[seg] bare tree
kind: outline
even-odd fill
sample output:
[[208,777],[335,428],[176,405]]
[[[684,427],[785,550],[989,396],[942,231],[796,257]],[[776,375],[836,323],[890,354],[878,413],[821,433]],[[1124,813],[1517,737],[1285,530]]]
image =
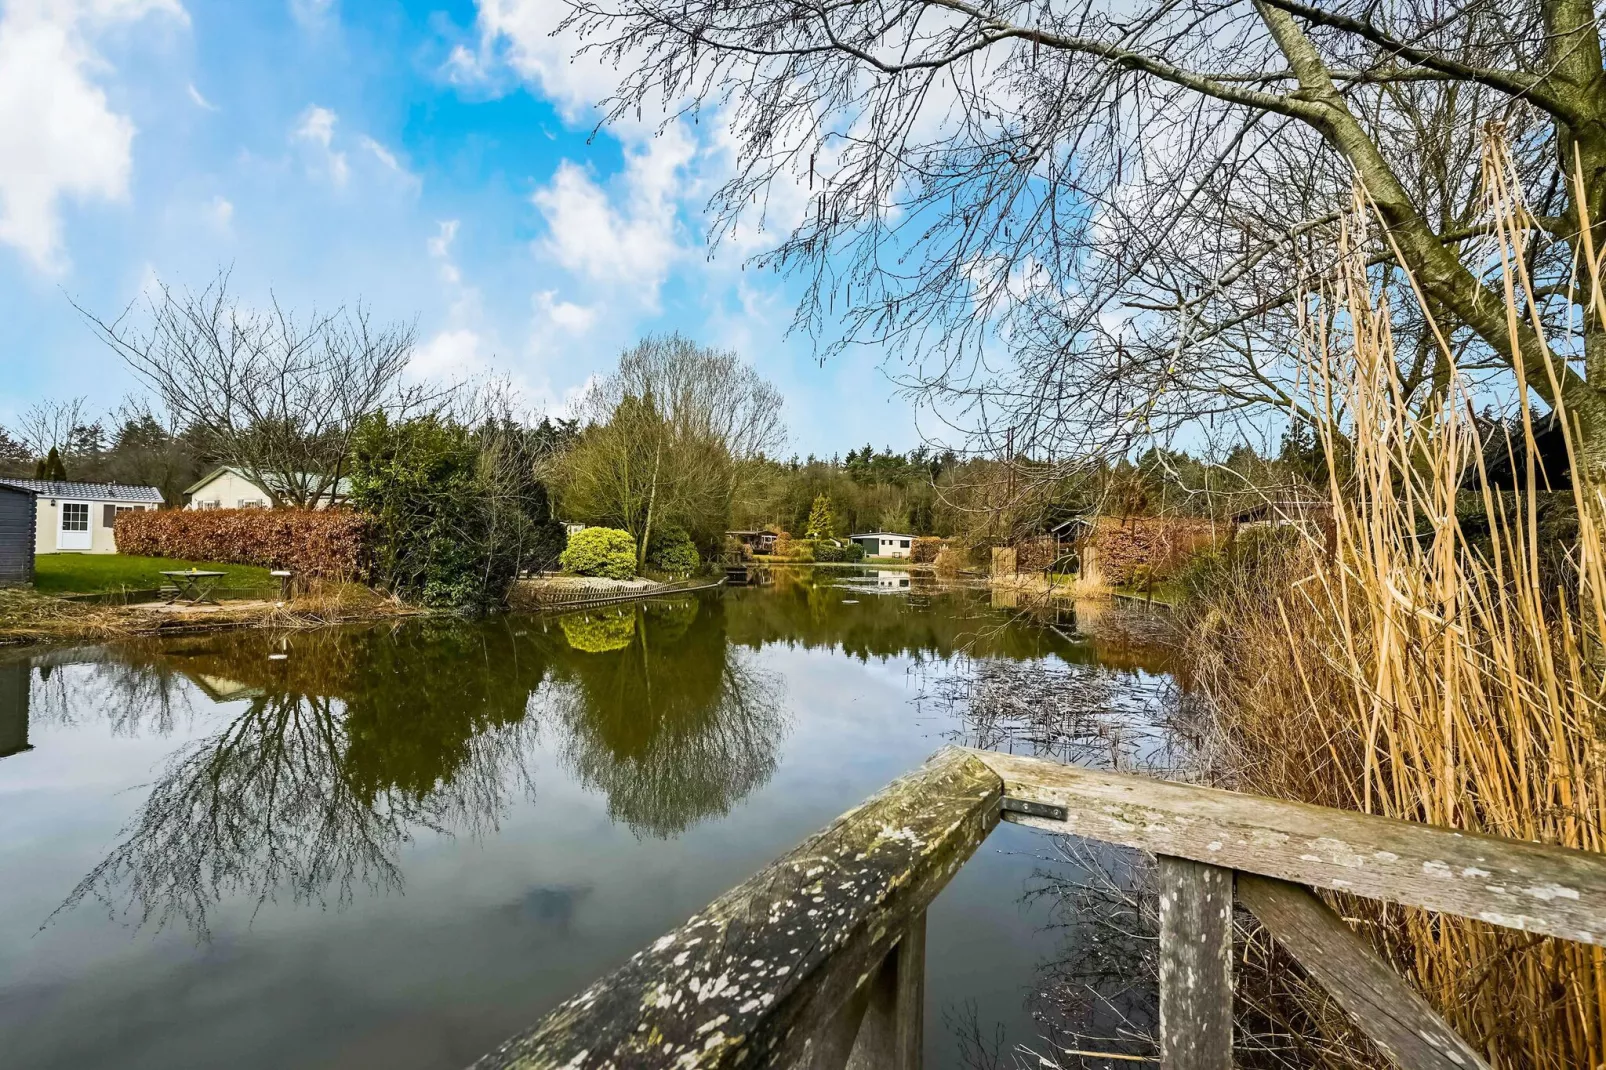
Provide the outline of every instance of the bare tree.
[[99,336],[150,386],[177,421],[193,430],[210,454],[238,467],[269,494],[274,505],[312,507],[329,496],[345,472],[352,437],[362,416],[380,412],[399,417],[426,405],[440,392],[402,381],[417,337],[413,323],[376,323],[364,305],[300,317],[273,300],[265,310],[244,306],[230,290],[230,272],[222,271],[203,291],[178,291],[162,283],[147,298],[143,325],[132,324],[134,305],[109,322],[79,308]]
[[[1016,450],[1067,452],[1095,428],[1126,437],[1224,417],[1253,405],[1297,406],[1294,329],[1305,284],[1328,267],[1356,177],[1363,183],[1379,226],[1366,238],[1378,280],[1402,297],[1417,287],[1463,369],[1506,377],[1517,365],[1547,401],[1559,390],[1583,425],[1590,464],[1606,468],[1606,332],[1568,285],[1571,269],[1606,224],[1606,83],[1597,17],[1589,0],[1480,0],[1449,6],[1414,0],[743,0],[573,0],[566,23],[624,77],[604,108],[611,119],[667,106],[669,119],[719,107],[737,145],[737,172],[714,197],[716,238],[738,224],[774,224],[772,194],[796,188],[809,207],[761,264],[805,271],[811,284],[797,321],[828,348],[871,341],[899,347],[910,364],[905,380],[941,417],[985,438],[1012,429]],[[1491,129],[1510,153],[1509,174],[1529,202],[1523,262],[1542,307],[1508,332],[1497,258],[1490,257],[1479,144]],[[1406,387],[1425,401],[1449,379],[1434,332],[1422,320],[1398,355]],[[1561,352],[1547,359],[1541,333]]]
[[36,459],[45,457],[52,448],[65,452],[75,431],[83,426],[86,418],[85,398],[79,397],[65,400],[45,400],[34,403],[20,417],[17,427],[22,442]]
[[732,501],[755,461],[784,442],[780,393],[733,352],[706,349],[678,335],[650,337],[622,354],[617,371],[594,386],[581,404],[588,425],[563,464],[565,506],[600,521],[616,524],[637,538],[638,567],[644,563],[653,533],[673,523],[711,539],[728,524]]

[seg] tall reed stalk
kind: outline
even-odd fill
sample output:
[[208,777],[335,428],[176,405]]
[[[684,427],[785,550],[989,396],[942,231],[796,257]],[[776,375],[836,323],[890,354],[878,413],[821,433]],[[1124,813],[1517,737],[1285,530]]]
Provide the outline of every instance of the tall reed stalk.
[[[1606,723],[1601,702],[1606,689],[1606,501],[1601,486],[1575,466],[1571,501],[1578,525],[1556,568],[1539,521],[1546,488],[1526,403],[1512,486],[1497,487],[1486,470],[1468,386],[1458,379],[1429,401],[1405,396],[1398,376],[1388,307],[1377,297],[1360,252],[1368,205],[1358,192],[1341,277],[1311,301],[1304,357],[1328,459],[1331,524],[1314,525],[1297,546],[1230,573],[1193,611],[1192,666],[1198,686],[1218,709],[1246,789],[1441,825],[1598,851],[1606,847]],[[1346,900],[1340,910],[1364,928],[1451,1021],[1499,1067],[1601,1067],[1606,1060],[1606,957],[1601,948],[1524,935],[1481,923]],[[1494,139],[1483,164],[1486,207],[1511,319],[1539,322],[1525,269],[1523,215],[1500,143]],[[1318,1060],[1338,1065],[1354,1058],[1336,1036]],[[1579,276],[1598,286],[1597,252],[1587,249]],[[1515,394],[1526,402],[1529,385],[1518,370]],[[1334,1021],[1316,1012],[1306,1022]]]

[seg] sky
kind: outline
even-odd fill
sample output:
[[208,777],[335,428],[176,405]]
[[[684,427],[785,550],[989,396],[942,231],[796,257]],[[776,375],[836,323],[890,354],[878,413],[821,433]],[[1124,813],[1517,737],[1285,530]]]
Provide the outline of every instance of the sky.
[[[733,164],[720,122],[679,123],[662,132],[649,120],[597,131],[593,104],[608,92],[614,75],[555,36],[562,0],[437,0],[375,3],[352,0],[0,0],[0,425],[13,421],[36,400],[83,397],[99,413],[143,392],[138,380],[90,331],[74,305],[113,319],[157,282],[199,289],[225,267],[244,302],[276,300],[302,313],[365,302],[380,320],[416,321],[419,343],[411,373],[443,381],[506,376],[532,412],[560,411],[629,344],[646,333],[676,330],[704,344],[733,348],[784,391],[790,451],[827,456],[867,443],[907,450],[920,442],[910,404],[896,395],[873,350],[818,360],[808,338],[786,336],[800,285],[744,263],[778,235],[748,228],[711,250],[704,204]],[[780,191],[775,219],[783,227],[803,202]]]

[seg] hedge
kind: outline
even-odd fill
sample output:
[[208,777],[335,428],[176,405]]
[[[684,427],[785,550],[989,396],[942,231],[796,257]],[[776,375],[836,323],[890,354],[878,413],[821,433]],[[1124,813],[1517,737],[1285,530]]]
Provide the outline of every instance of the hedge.
[[934,563],[944,544],[944,539],[932,536],[920,536],[913,539],[910,558],[913,563]]
[[366,515],[343,509],[315,510],[293,509],[234,509],[226,510],[166,510],[123,513],[116,518],[115,539],[120,553],[288,569],[300,576],[316,576],[352,580],[366,579],[370,522]]

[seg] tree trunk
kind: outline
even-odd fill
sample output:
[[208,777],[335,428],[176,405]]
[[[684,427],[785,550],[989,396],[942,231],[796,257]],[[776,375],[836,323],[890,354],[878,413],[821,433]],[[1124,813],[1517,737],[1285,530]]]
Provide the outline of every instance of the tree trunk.
[[637,555],[637,568],[638,574],[644,570],[648,544],[653,522],[658,486],[658,477],[663,449],[661,433],[656,439],[654,460],[651,480],[649,486],[649,491],[646,515]]

